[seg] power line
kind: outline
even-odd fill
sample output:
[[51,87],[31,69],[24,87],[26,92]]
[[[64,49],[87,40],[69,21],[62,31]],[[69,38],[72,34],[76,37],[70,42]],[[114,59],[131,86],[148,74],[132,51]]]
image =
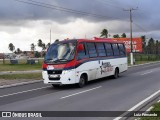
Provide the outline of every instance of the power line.
[[52,9],[65,12],[77,14],[83,15],[90,16],[98,18],[104,18],[102,19],[107,18],[119,19],[121,18],[117,18],[101,15],[92,13],[81,11],[76,10],[63,7],[57,6],[52,4],[51,6],[51,4],[47,4],[42,2],[38,2],[33,0],[29,0],[25,1],[21,0],[15,0],[15,1],[27,4],[29,4],[37,6],[46,8],[51,9]]
[[[106,16],[92,13],[87,12],[83,11],[81,11],[73,9],[63,7],[51,4],[43,3],[45,2],[40,2],[32,0],[26,0],[28,1],[20,0],[13,0],[15,1],[27,4],[35,5],[36,6],[43,7],[49,9],[53,9],[54,10],[66,12],[71,13],[78,14],[82,15],[95,17],[98,18],[103,18],[103,19],[107,18],[111,18],[121,20],[123,19],[119,18],[118,18]],[[134,24],[139,28],[142,30],[146,31],[144,28],[139,25],[135,23],[132,24]],[[121,9],[121,7],[116,7],[119,9]],[[127,22],[130,22],[126,20],[124,20]],[[106,1],[102,1],[105,2],[106,4]],[[96,0],[98,1],[100,0]]]
[[[104,0],[95,0],[101,2],[102,2],[108,6],[108,5],[118,9],[122,9],[125,10],[123,8],[114,4],[109,3]],[[133,23],[134,25],[140,29],[147,33],[147,30],[146,30],[141,26],[137,24],[134,22]],[[113,0],[109,0],[107,1],[112,1],[113,3]]]
[[103,5],[107,6],[105,5],[110,6],[118,9],[122,9],[123,11],[123,8],[114,4],[110,2],[107,2],[103,0],[104,1],[100,0],[95,0],[100,2],[104,4]]
[[146,29],[145,29],[141,26],[134,22],[132,23],[140,29],[146,32],[147,33],[148,33]]

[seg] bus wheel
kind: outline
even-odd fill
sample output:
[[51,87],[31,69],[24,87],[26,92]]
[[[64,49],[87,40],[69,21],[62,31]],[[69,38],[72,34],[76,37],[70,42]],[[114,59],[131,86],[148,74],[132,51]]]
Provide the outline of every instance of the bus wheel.
[[84,75],[83,74],[80,78],[78,85],[78,87],[82,88],[83,87],[84,87],[86,83]]
[[59,88],[61,86],[57,84],[53,84],[51,85],[55,88]]
[[114,79],[117,79],[119,76],[119,69],[117,68],[116,67],[115,72],[113,76]]

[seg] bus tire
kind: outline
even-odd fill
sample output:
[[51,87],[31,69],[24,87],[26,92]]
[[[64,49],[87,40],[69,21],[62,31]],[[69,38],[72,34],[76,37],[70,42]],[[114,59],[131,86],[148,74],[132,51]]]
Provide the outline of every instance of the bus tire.
[[61,86],[57,84],[53,84],[51,85],[55,88],[59,88]]
[[85,76],[83,75],[81,75],[78,85],[79,89],[80,88],[84,87],[86,83]]
[[114,79],[117,79],[119,76],[119,69],[117,68],[116,67],[115,72],[113,76]]

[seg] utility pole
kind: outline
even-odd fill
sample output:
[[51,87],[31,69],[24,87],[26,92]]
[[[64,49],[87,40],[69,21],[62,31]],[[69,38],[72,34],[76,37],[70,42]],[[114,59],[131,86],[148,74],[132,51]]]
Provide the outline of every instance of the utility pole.
[[137,7],[136,9],[132,8],[128,9],[123,11],[128,11],[130,14],[130,42],[131,46],[130,57],[130,64],[133,65],[133,50],[132,37],[132,21],[133,23],[132,16],[132,12],[133,10],[137,10]]
[[51,43],[51,28],[50,30],[50,45]]

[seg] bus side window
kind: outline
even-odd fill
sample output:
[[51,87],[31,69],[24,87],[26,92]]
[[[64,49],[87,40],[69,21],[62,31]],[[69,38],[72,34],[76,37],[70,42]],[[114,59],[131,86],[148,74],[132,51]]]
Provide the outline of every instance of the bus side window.
[[118,44],[120,52],[120,55],[124,56],[125,54],[126,56],[126,52],[124,44]]
[[95,45],[95,43],[91,42],[93,43],[87,43],[88,53],[89,53],[89,57],[97,57],[97,53]]
[[80,59],[88,58],[86,51],[86,48],[84,43],[80,43],[83,44],[84,50],[78,51],[77,60],[82,60]]
[[105,47],[107,54],[107,56],[113,56],[113,52],[112,45],[109,43],[105,43]]
[[120,55],[119,52],[118,45],[114,43],[112,45],[114,53],[114,56],[119,56]]
[[105,48],[103,43],[96,43],[96,46],[98,53],[99,56],[102,57],[106,56],[106,53]]

